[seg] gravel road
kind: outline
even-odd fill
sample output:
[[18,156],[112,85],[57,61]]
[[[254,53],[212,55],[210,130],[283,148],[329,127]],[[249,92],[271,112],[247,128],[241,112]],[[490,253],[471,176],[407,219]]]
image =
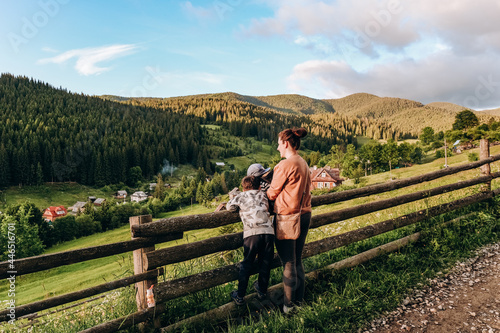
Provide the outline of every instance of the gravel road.
[[417,332],[436,333],[500,333],[500,242],[480,249],[476,253],[474,257],[458,264],[446,274],[441,274],[435,279],[431,280],[430,284],[412,292],[396,310],[374,321],[364,329],[360,330],[361,333]]

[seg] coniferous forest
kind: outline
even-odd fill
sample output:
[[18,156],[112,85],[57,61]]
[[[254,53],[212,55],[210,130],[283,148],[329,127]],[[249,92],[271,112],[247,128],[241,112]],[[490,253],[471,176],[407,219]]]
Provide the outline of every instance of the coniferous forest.
[[255,136],[260,140],[275,142],[279,131],[288,127],[306,127],[310,132],[302,147],[327,153],[333,144],[345,144],[353,142],[353,136],[347,128],[317,121],[309,117],[276,112],[244,102],[213,98],[173,99],[168,103],[156,99],[130,100],[124,103],[87,95],[71,93],[62,88],[58,89],[37,80],[5,74],[0,77],[0,188],[12,185],[34,185],[52,181],[73,181],[83,184],[100,186],[122,182],[132,185],[140,178],[151,178],[159,172],[166,161],[173,165],[190,164],[197,168],[204,168],[207,173],[212,173],[210,160],[238,154],[236,149],[227,149],[223,156],[213,156],[221,153],[208,148],[212,143],[202,124],[218,124],[229,130],[232,135],[243,137]]
[[89,185],[102,185],[121,182],[132,182],[139,168],[143,177],[151,177],[160,170],[165,158],[178,163],[197,163],[199,154],[203,155],[203,132],[199,120],[192,116],[187,116],[152,108],[138,107],[102,100],[101,98],[69,93],[63,89],[56,89],[46,84],[31,79],[3,74],[0,79],[0,187],[12,184],[33,185],[48,181],[74,181]]
[[[244,138],[251,137],[274,145],[281,130],[292,127],[305,127],[309,133],[302,143],[302,149],[327,154],[334,145],[345,148],[349,144],[356,144],[356,135],[375,139],[398,140],[418,137],[427,120],[437,129],[450,127],[456,112],[407,100],[379,97],[367,94],[356,94],[336,100],[317,100],[297,95],[282,95],[263,97],[253,97],[230,93],[209,94],[166,98],[128,98],[113,96],[91,96],[73,93],[30,78],[3,74],[0,78],[0,188],[12,185],[35,185],[53,181],[74,181],[82,184],[100,186],[123,183],[133,186],[141,179],[151,179],[161,171],[164,165],[190,164],[197,169],[202,168],[208,174],[213,174],[215,167],[214,160],[238,156],[243,153],[237,145],[210,135],[204,125],[219,125],[231,135]],[[478,115],[483,123],[492,115]]]

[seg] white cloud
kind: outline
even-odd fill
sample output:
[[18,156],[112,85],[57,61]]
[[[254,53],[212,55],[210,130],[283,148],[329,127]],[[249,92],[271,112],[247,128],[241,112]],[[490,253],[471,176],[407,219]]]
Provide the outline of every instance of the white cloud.
[[316,53],[323,55],[327,55],[332,53],[333,47],[332,43],[328,39],[321,36],[314,36],[308,37],[300,35],[293,41],[296,45],[302,46]]
[[315,36],[320,35],[335,41],[349,42],[362,50],[375,46],[381,46],[391,49],[399,50],[430,35],[438,35],[445,43],[461,49],[476,49],[495,48],[500,51],[499,29],[500,22],[497,18],[500,7],[500,1],[486,1],[450,0],[442,2],[431,0],[410,1],[394,0],[361,1],[339,0],[335,1],[301,0],[278,0],[271,3],[274,13],[273,17],[267,17],[252,21],[244,30],[247,34],[267,36],[272,35],[284,35],[294,40],[294,36]]
[[40,59],[37,63],[44,64],[50,63],[61,64],[65,63],[71,59],[76,58],[75,68],[78,73],[86,76],[96,74],[100,74],[103,72],[110,70],[110,67],[100,67],[96,64],[103,62],[112,60],[132,53],[138,46],[131,44],[124,44],[122,45],[115,45],[92,48],[76,49],[67,51],[52,58],[48,58]]
[[274,0],[269,5],[273,12],[271,16],[251,21],[243,30],[246,35],[270,36],[277,35],[287,38],[291,43],[312,51],[312,57],[324,59],[305,61],[296,65],[287,80],[291,91],[321,98],[330,97],[342,97],[350,93],[366,92],[384,96],[405,97],[426,103],[434,101],[447,101],[478,108],[500,105],[500,21],[497,16],[500,11],[500,0],[488,1],[449,0],[440,2],[432,0],[409,1],[395,0],[358,1],[344,0]]
[[[296,65],[292,73],[287,79],[289,89],[295,93],[308,93],[308,95],[323,98],[338,98],[351,94],[361,92],[371,93],[379,96],[396,97],[412,99],[426,104],[435,101],[448,101],[475,109],[500,105],[500,74],[495,69],[500,67],[500,60],[491,61],[490,55],[462,57],[453,54],[448,49],[421,60],[406,59],[390,64],[379,64],[366,71],[357,71],[344,61],[335,61],[313,60]],[[317,96],[318,91],[326,97]]]

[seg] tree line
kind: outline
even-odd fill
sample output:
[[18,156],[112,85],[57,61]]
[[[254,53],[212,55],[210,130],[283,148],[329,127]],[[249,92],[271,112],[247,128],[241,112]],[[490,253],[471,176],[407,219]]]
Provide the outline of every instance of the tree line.
[[444,157],[444,148],[448,149],[448,153],[451,154],[454,148],[461,147],[469,147],[473,145],[475,141],[482,139],[487,139],[490,141],[500,141],[500,121],[496,121],[495,117],[491,117],[487,122],[481,123],[475,113],[469,110],[464,110],[456,114],[454,123],[452,124],[452,128],[446,131],[435,131],[432,127],[428,126],[422,129],[419,138],[425,150],[429,151],[435,148],[436,152],[436,157]]
[[189,179],[183,176],[179,187],[168,193],[165,188],[162,174],[157,175],[157,185],[153,194],[153,198],[143,203],[133,203],[119,204],[113,199],[107,200],[97,208],[90,201],[75,215],[69,214],[50,223],[44,220],[41,210],[32,203],[28,202],[8,207],[0,216],[0,261],[7,260],[10,252],[8,246],[9,225],[15,225],[16,246],[15,257],[18,259],[41,254],[45,249],[62,242],[68,241],[85,236],[114,229],[129,223],[129,217],[134,216],[151,214],[155,217],[164,212],[176,210],[181,206],[185,206],[193,203],[199,203],[209,207],[215,197],[225,194],[234,187],[238,187],[243,174],[235,171],[225,171],[220,174],[216,172],[210,178],[203,168],[199,168],[195,176]]
[[212,124],[221,126],[234,136],[241,137],[254,137],[258,140],[270,143],[276,142],[278,134],[282,129],[293,127],[303,127],[307,129],[309,134],[302,142],[304,149],[318,150],[326,153],[333,144],[347,144],[355,141],[353,133],[343,127],[336,119],[329,123],[325,123],[324,119],[317,120],[311,116],[303,115],[296,115],[280,112],[239,100],[208,95],[198,95],[175,98],[143,98],[131,99],[126,102],[131,105],[139,105],[161,109],[177,113],[199,117],[200,121],[204,124]]
[[204,141],[205,132],[196,117],[150,108],[122,104],[80,94],[72,94],[63,89],[56,89],[45,83],[22,77],[16,77],[3,73],[0,79],[0,187],[11,185],[34,185],[52,181],[74,181],[84,184],[101,186],[114,183],[125,182],[131,185],[135,180],[131,168],[140,168],[141,175],[146,178],[151,178],[160,170],[165,159],[174,164],[191,164],[196,167],[205,166],[209,158]]
[[166,161],[173,165],[190,164],[211,174],[215,171],[209,160],[242,155],[242,150],[235,146],[227,146],[222,149],[210,149],[214,139],[207,137],[203,124],[221,125],[232,135],[240,137],[254,137],[261,141],[276,142],[279,131],[289,127],[306,127],[310,133],[303,142],[303,148],[327,152],[333,144],[345,144],[353,142],[354,138],[347,128],[317,121],[307,116],[298,116],[271,111],[245,102],[208,98],[144,99],[131,99],[126,104],[97,97],[71,93],[61,88],[57,89],[45,83],[24,77],[2,74],[0,80],[0,188],[12,185],[34,185],[54,181],[75,181],[82,184],[100,186],[122,182],[134,187],[138,175],[149,180],[156,175]]

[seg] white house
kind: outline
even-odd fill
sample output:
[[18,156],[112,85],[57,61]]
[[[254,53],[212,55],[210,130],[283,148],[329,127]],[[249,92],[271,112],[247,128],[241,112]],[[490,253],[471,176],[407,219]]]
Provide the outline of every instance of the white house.
[[140,202],[148,199],[148,196],[145,192],[141,191],[137,191],[131,195],[131,201]]
[[127,196],[127,191],[125,190],[119,190],[118,192],[117,190],[116,198],[119,199],[125,199]]

